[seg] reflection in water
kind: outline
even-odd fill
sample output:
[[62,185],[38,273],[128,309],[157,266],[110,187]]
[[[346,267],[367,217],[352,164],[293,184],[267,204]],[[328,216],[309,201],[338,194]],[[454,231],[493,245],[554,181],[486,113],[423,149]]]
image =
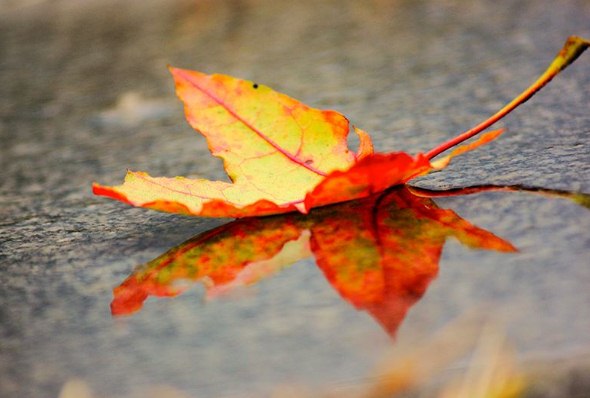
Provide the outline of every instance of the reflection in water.
[[198,235],[135,270],[121,285],[114,289],[114,299],[111,306],[113,315],[130,314],[139,310],[148,296],[169,297],[179,295],[189,284],[185,281],[200,281],[205,284],[208,296],[219,294],[236,287],[252,284],[303,258],[313,255],[317,264],[333,288],[337,290],[341,297],[358,309],[369,312],[390,336],[394,335],[409,308],[422,297],[432,279],[437,275],[440,256],[447,237],[452,236],[469,247],[509,252],[516,250],[510,243],[464,220],[452,211],[438,208],[431,199],[414,195],[405,187],[400,187],[362,200],[316,209],[310,215],[290,214],[270,217],[241,219]]

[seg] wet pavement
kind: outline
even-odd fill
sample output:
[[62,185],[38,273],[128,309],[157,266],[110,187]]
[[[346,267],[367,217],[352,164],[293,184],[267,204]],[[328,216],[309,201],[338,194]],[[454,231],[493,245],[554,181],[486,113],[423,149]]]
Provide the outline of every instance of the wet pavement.
[[[452,209],[467,221],[512,243],[519,253],[472,250],[449,238],[444,246],[438,269],[423,296],[412,305],[393,339],[371,314],[356,309],[316,266],[314,257],[307,257],[256,284],[225,296],[204,300],[204,288],[197,284],[175,298],[147,298],[141,310],[124,317],[112,317],[113,289],[125,281],[138,265],[148,262],[191,237],[229,221],[182,217],[130,207],[91,195],[90,183],[119,184],[127,168],[161,176],[194,175],[224,179],[221,163],[209,156],[205,141],[187,126],[166,65],[229,74],[263,83],[315,107],[336,109],[373,136],[377,150],[425,151],[487,117],[541,74],[570,33],[590,37],[588,2],[506,1],[499,5],[461,1],[157,1],[38,1],[0,3],[0,397],[57,397],[66,381],[81,379],[100,397],[136,397],[164,385],[190,397],[263,396],[286,385],[317,391],[365,383],[386,349],[426,341],[433,332],[464,313],[476,311],[503,328],[524,370],[546,364],[556,379],[547,389],[536,388],[535,396],[561,397],[590,385],[590,266],[590,210],[567,200],[521,192],[492,192],[436,199],[438,207]],[[420,188],[443,189],[481,184],[516,184],[590,193],[590,54],[585,54],[526,104],[498,124],[508,130],[499,140],[457,159],[448,169],[415,181]]]

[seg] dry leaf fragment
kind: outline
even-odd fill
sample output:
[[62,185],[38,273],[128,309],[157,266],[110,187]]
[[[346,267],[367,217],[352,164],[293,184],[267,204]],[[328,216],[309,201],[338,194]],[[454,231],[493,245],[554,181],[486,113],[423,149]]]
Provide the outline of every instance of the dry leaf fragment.
[[123,185],[110,187],[94,184],[92,192],[136,206],[177,213],[210,217],[241,217],[265,215],[298,211],[306,213],[312,208],[365,197],[393,186],[407,183],[414,178],[445,167],[453,157],[487,143],[501,134],[501,130],[486,133],[477,140],[455,149],[444,158],[430,162],[437,156],[485,130],[528,99],[579,56],[590,44],[587,40],[572,35],[547,70],[537,81],[498,112],[473,128],[423,154],[412,156],[404,152],[374,153],[370,136],[362,130],[354,128],[361,142],[356,154],[347,147],[347,136],[350,128],[349,121],[338,112],[314,109],[296,100],[262,85],[224,75],[208,75],[198,72],[175,68],[169,68],[176,82],[176,92],[184,103],[186,116],[191,126],[206,137],[211,154],[222,159],[231,183],[201,179],[152,177],[143,172],[128,172]]

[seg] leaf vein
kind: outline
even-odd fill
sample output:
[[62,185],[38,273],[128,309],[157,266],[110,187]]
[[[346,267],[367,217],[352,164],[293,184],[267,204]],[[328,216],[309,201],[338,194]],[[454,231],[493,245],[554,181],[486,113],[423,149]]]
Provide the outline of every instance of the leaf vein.
[[316,174],[323,176],[328,174],[318,169],[299,160],[295,156],[288,152],[273,140],[249,122],[241,117],[241,116],[226,103],[216,95],[207,90],[196,82],[186,73],[179,71],[178,72],[181,76],[195,88],[203,93],[226,110],[230,115],[244,124],[248,128],[291,161],[307,169]]

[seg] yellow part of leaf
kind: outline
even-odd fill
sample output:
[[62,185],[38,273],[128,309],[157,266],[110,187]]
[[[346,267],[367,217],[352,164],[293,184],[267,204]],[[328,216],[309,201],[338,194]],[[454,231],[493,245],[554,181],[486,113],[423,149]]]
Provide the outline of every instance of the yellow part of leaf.
[[[349,122],[344,116],[334,111],[324,111],[312,108],[286,95],[277,92],[266,86],[220,74],[208,75],[199,72],[170,68],[176,84],[176,92],[185,105],[186,116],[191,126],[205,136],[212,154],[223,159],[225,169],[231,179],[246,197],[248,190],[264,192],[267,199],[272,199],[278,202],[288,202],[301,199],[303,193],[311,189],[325,176],[335,170],[345,170],[355,162],[355,154],[349,150],[346,139],[349,131]],[[361,137],[364,153],[371,142],[365,132]]]

